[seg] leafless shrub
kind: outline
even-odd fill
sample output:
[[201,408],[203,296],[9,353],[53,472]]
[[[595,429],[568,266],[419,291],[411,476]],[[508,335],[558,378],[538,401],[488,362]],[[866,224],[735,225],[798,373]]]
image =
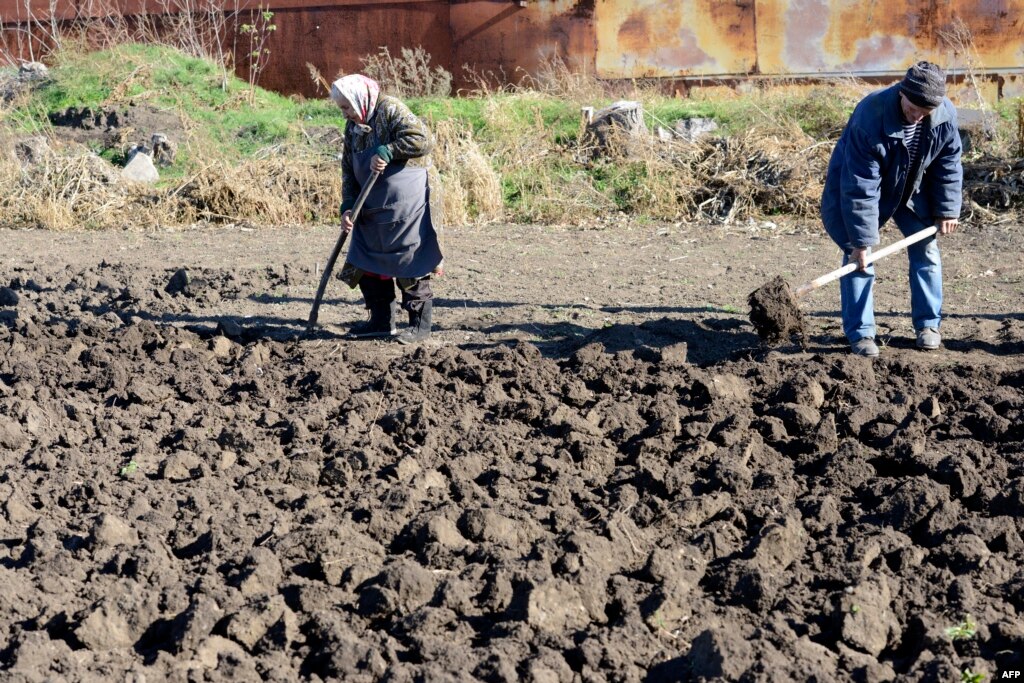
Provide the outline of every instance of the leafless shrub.
[[6,25],[4,31],[0,31],[0,64],[16,65],[23,61],[41,61],[59,47],[62,36],[62,32],[56,18],[57,0],[49,0],[43,19],[37,18],[30,0],[18,0],[14,5],[14,15],[0,17]]
[[496,72],[489,70],[481,70],[463,63],[463,79],[472,85],[468,88],[459,90],[459,95],[481,98],[485,98],[501,92],[512,92],[516,90],[515,86],[511,84],[503,69]]
[[952,74],[962,72],[966,93],[960,89],[960,103],[981,113],[972,113],[971,121],[961,115],[961,128],[970,132],[965,141],[965,155],[973,160],[1008,156],[1024,147],[1024,139],[1019,132],[1014,130],[1012,125],[1000,125],[999,117],[986,99],[981,83],[984,68],[971,31],[961,17],[955,17],[951,24],[938,32],[940,45],[951,53],[946,69]]
[[807,218],[816,217],[832,145],[821,145],[797,126],[758,127],[728,139],[706,140],[699,142],[700,153],[686,166],[693,177],[695,190],[693,198],[699,217],[728,222],[741,218],[779,214]]
[[594,74],[589,73],[571,68],[559,55],[551,55],[541,60],[537,69],[531,74],[523,73],[519,87],[528,89],[576,103],[583,104],[603,100],[607,95],[607,90]]
[[951,72],[962,68],[965,80],[969,83],[977,102],[978,108],[984,110],[989,107],[978,84],[977,77],[977,71],[982,67],[972,33],[964,21],[960,17],[955,17],[949,26],[938,31],[939,43],[953,55],[946,67]]
[[423,97],[432,96],[445,97],[451,93],[452,74],[440,66],[430,67],[431,57],[421,46],[410,49],[401,48],[401,58],[392,56],[387,47],[381,47],[378,53],[360,58],[365,75],[378,81],[388,93],[397,97]]

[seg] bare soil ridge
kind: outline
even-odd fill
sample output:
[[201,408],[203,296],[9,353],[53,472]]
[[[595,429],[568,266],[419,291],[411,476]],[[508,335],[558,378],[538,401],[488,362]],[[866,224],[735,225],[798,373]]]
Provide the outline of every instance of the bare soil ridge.
[[[945,243],[950,307],[945,350],[927,355],[908,348],[900,266],[880,266],[879,311],[891,337],[879,362],[850,356],[840,338],[828,291],[815,294],[808,321],[808,349],[763,350],[738,303],[771,272],[800,278],[835,261],[826,238],[809,230],[774,239],[766,228],[728,235],[706,226],[577,232],[509,228],[449,234],[449,274],[439,282],[438,333],[419,349],[345,340],[332,330],[361,316],[354,295],[332,281],[323,315],[328,329],[314,340],[298,340],[331,231],[238,231],[97,235],[4,232],[0,321],[0,465],[0,667],[10,680],[139,676],[173,680],[582,680],[958,680],[965,669],[990,673],[1022,666],[1024,591],[1020,457],[1024,436],[1024,350],[1019,231],[973,231]],[[183,264],[192,276],[187,287],[167,286]]]

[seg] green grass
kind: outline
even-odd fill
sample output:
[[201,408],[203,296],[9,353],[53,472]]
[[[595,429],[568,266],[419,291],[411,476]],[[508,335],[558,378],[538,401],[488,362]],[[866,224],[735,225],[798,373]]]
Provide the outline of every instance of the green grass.
[[471,128],[475,135],[485,130],[486,122],[484,111],[487,101],[479,98],[410,98],[405,102],[415,114],[426,120],[434,121],[441,120],[455,120]]
[[[313,126],[342,126],[343,120],[339,111],[328,101],[303,102],[256,87],[249,104],[249,84],[231,75],[225,80],[222,70],[210,61],[188,56],[167,46],[127,44],[113,49],[90,53],[66,52],[51,70],[51,80],[29,100],[10,113],[9,117],[22,132],[33,132],[49,127],[48,115],[72,108],[98,110],[128,102],[147,105],[180,115],[199,139],[196,146],[206,159],[217,156],[230,160],[244,158],[267,146],[301,138],[301,128]],[[198,162],[183,150],[182,165]]]
[[983,683],[987,675],[983,672],[973,672],[970,668],[966,668],[961,673],[961,683]]
[[[427,120],[455,120],[469,127],[478,139],[486,141],[490,133],[487,109],[491,107],[501,110],[520,126],[526,128],[539,123],[543,125],[556,143],[567,143],[577,139],[580,129],[580,108],[577,104],[551,96],[527,95],[516,93],[495,93],[487,97],[443,98],[412,98],[405,101],[412,111]],[[694,101],[663,97],[645,101],[646,123],[651,129],[656,125],[673,126],[677,120],[696,118],[713,118],[724,130],[737,129],[748,125],[756,112],[749,104],[738,101]],[[611,101],[594,104],[598,110]]]

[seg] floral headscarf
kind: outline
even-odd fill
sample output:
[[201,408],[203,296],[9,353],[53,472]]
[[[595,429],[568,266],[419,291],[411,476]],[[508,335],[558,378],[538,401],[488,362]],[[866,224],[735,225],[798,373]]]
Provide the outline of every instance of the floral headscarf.
[[374,113],[377,103],[380,88],[377,82],[361,74],[350,74],[335,81],[331,88],[331,98],[336,101],[341,97],[347,99],[355,111],[360,115],[361,123],[354,124],[359,132],[367,132],[371,129],[366,123]]

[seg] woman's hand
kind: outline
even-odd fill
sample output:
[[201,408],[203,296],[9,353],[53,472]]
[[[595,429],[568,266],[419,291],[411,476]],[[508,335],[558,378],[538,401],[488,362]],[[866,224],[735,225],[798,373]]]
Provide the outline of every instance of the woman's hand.
[[342,228],[343,232],[349,232],[353,229],[352,215],[352,211],[348,210],[343,213],[341,218],[342,222]]
[[370,165],[371,170],[378,173],[383,172],[388,162],[379,155],[375,155],[371,158]]

